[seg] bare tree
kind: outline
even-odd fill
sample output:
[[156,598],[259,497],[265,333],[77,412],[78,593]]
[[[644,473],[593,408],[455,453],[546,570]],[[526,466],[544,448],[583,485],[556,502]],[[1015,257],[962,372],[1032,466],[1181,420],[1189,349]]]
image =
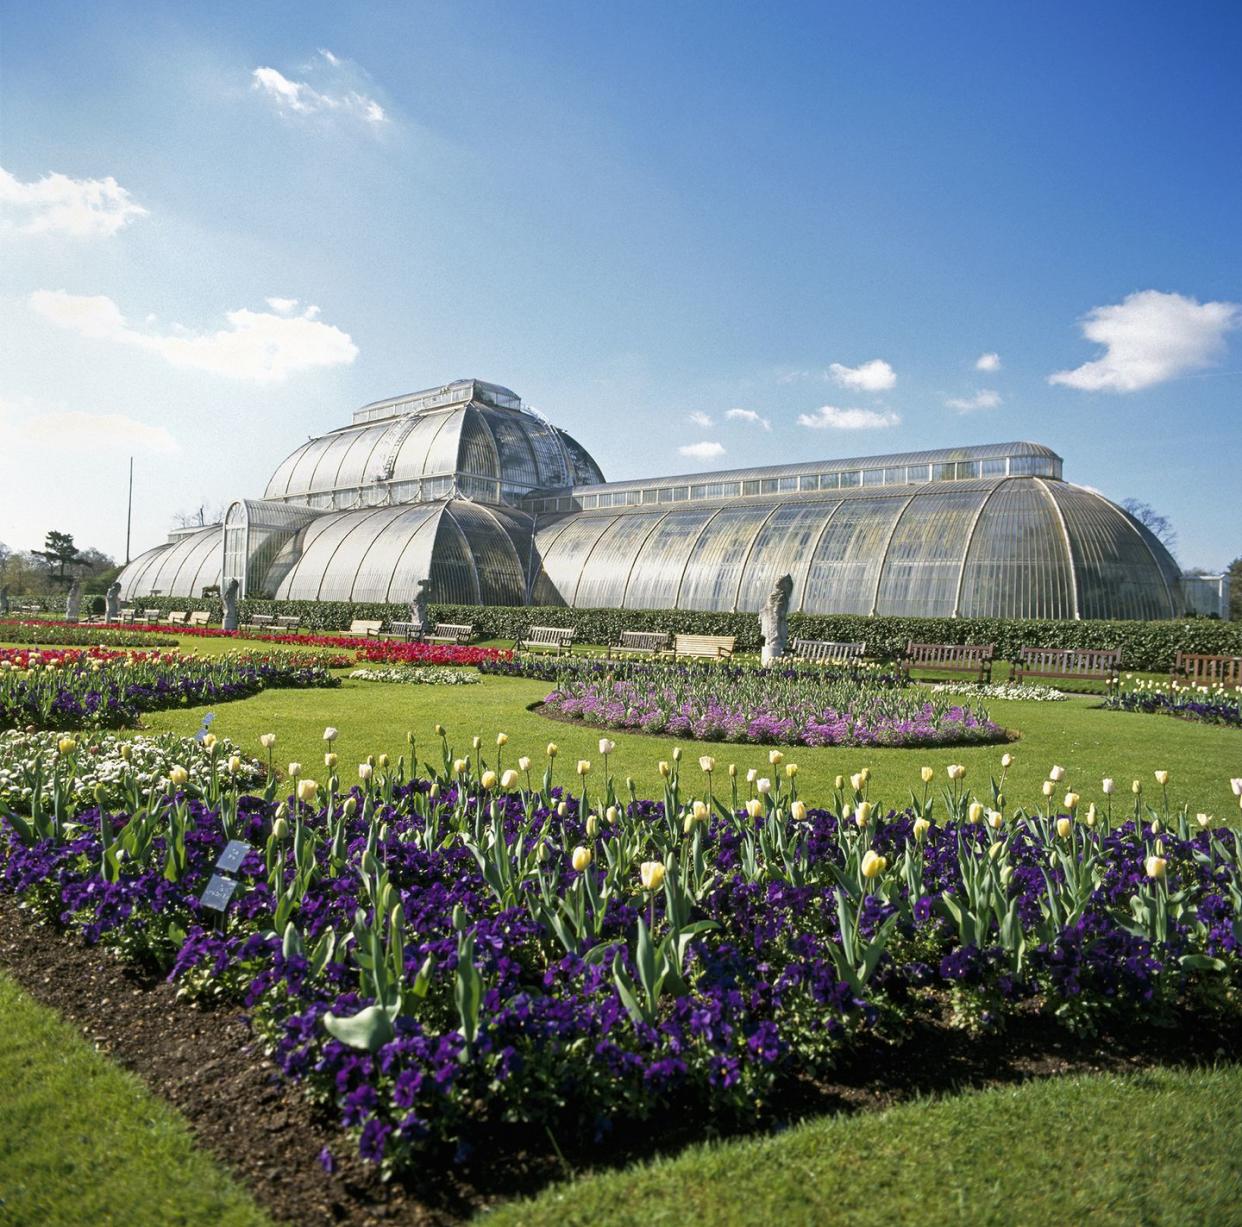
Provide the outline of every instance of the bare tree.
[[223,520],[225,509],[224,505],[205,499],[195,508],[188,511],[184,510],[176,512],[173,517],[176,527],[181,528],[204,527],[219,523]]
[[1123,501],[1121,505],[1127,512],[1142,524],[1172,553],[1176,546],[1177,534],[1169,518],[1159,513],[1150,505],[1137,499],[1130,498]]

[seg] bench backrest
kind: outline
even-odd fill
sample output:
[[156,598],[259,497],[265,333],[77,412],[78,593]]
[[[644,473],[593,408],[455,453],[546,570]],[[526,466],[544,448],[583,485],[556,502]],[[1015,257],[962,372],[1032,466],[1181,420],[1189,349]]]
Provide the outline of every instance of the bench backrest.
[[1219,655],[1178,652],[1176,658],[1174,673],[1182,675],[1189,682],[1199,684],[1220,684],[1228,686],[1242,684],[1242,656]]
[[251,625],[262,626],[269,626],[275,624],[275,618],[273,615],[256,613],[251,616],[249,620]]
[[572,628],[541,626],[533,626],[528,629],[523,641],[528,643],[567,646],[572,644],[576,631]]
[[674,641],[674,654],[679,655],[725,659],[732,657],[736,636],[722,636],[677,634]]
[[149,621],[157,621],[161,616],[161,611],[158,609],[143,609],[142,614],[143,618]]
[[1051,676],[1065,676],[1104,677],[1113,674],[1121,667],[1121,649],[1075,649],[1023,647],[1021,651],[1021,668],[1023,672],[1045,673]]
[[182,624],[187,621],[187,611],[170,611],[167,615],[165,620],[167,624],[173,625]]
[[994,653],[994,644],[975,644],[971,645],[916,643],[912,641],[907,644],[907,658],[910,663],[928,665],[949,665],[961,663],[973,665],[992,660]]
[[630,631],[621,631],[618,646],[640,650],[660,651],[665,649],[669,646],[670,632]]
[[796,658],[818,661],[861,661],[866,655],[866,642],[846,642],[800,639],[794,639],[791,652]]
[[208,624],[210,617],[209,611],[194,611],[189,614],[187,624],[193,626],[205,626]]
[[473,637],[474,631],[474,624],[437,623],[435,627],[435,636],[440,637],[447,637],[452,636],[457,638],[466,639]]
[[378,634],[382,624],[382,620],[372,620],[356,619],[351,622],[349,633],[353,635],[357,635],[368,636]]
[[287,615],[285,616],[277,616],[275,620],[276,625],[284,629],[297,629],[301,623],[300,617],[295,615]]

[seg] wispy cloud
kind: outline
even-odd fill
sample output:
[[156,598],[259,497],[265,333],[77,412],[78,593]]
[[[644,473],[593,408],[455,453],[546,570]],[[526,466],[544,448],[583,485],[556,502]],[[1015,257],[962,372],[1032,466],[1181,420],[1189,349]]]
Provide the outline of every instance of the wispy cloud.
[[1135,392],[1212,364],[1224,354],[1226,333],[1242,324],[1242,306],[1229,302],[1201,302],[1180,294],[1149,290],[1130,294],[1121,303],[1093,308],[1082,320],[1081,329],[1085,338],[1105,347],[1102,356],[1075,369],[1056,372],[1048,377],[1049,383],[1090,391]]
[[269,297],[264,300],[272,310],[282,315],[287,315],[296,309],[299,300],[293,298],[273,297]]
[[226,313],[227,327],[210,332],[194,332],[176,325],[171,332],[144,331],[130,326],[115,303],[107,296],[86,296],[43,290],[31,294],[28,304],[36,313],[53,324],[89,338],[105,340],[152,352],[174,366],[260,383],[275,383],[304,370],[351,364],[359,351],[349,335],[340,329],[317,320],[318,308],[309,306],[299,317],[240,309]]
[[4,424],[6,437],[11,441],[55,449],[58,454],[68,451],[94,452],[102,448],[130,449],[165,454],[178,451],[177,441],[164,426],[149,424],[123,414],[45,408],[26,402],[0,401],[0,419]]
[[761,426],[766,432],[771,430],[771,421],[752,410],[741,408],[730,408],[725,415],[726,419],[746,422]]
[[688,417],[689,421],[698,426],[705,428],[711,428],[714,424],[712,417],[705,412],[696,410],[689,412]]
[[0,167],[0,234],[64,236],[77,239],[110,238],[133,220],[147,215],[147,210],[132,199],[129,192],[110,176],[102,179],[74,179],[61,173],[51,173],[36,181],[24,182]]
[[899,425],[901,420],[898,414],[886,411],[882,412],[864,408],[840,408],[826,405],[811,413],[800,414],[797,420],[799,425],[812,429],[856,430],[885,429]]
[[946,406],[960,413],[966,413],[997,408],[1002,404],[1002,397],[994,390],[982,389],[971,398],[948,398],[945,402]]
[[838,363],[831,363],[828,369],[829,377],[839,385],[853,389],[875,392],[888,390],[895,386],[897,377],[893,368],[888,362],[881,359],[874,359],[852,368]]
[[309,72],[323,71],[333,79],[318,88],[308,81],[292,79],[277,69],[269,66],[259,66],[251,71],[252,88],[268,100],[281,114],[308,117],[339,117],[357,120],[375,131],[391,121],[381,103],[360,87],[366,76],[356,66],[326,49],[320,49],[318,62],[306,66]]
[[985,372],[995,372],[1000,370],[1002,366],[1001,360],[999,354],[995,352],[985,352],[979,356],[975,363],[975,369]]
[[725,454],[725,447],[718,442],[710,441],[704,441],[680,446],[678,450],[681,455],[695,460],[704,461],[715,459]]

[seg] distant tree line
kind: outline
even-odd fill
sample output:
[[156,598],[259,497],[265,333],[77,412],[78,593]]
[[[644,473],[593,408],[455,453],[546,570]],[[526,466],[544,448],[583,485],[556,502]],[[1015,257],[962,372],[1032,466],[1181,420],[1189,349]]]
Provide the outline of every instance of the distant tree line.
[[75,577],[81,582],[83,592],[87,594],[103,594],[122,569],[111,556],[94,547],[78,548],[72,534],[51,530],[47,534],[42,548],[14,549],[0,541],[0,587],[7,588],[10,599],[26,596],[50,596],[67,591]]

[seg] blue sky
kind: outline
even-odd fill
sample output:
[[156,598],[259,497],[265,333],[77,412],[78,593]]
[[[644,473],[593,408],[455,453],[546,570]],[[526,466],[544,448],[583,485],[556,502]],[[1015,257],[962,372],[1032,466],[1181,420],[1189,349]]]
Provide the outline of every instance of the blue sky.
[[356,404],[471,374],[505,384],[579,438],[614,478],[1028,437],[1058,449],[1069,480],[1150,503],[1174,520],[1183,564],[1221,567],[1240,553],[1237,458],[1242,448],[1242,278],[1238,218],[1242,216],[1242,8],[1235,4],[726,5],[142,4],[10,6],[3,23],[0,149],[0,542],[29,549],[53,526],[115,553],[123,552],[125,458],[136,455],[135,552],[164,538],[172,511],[259,495],[276,464],[303,438],[344,423]]

